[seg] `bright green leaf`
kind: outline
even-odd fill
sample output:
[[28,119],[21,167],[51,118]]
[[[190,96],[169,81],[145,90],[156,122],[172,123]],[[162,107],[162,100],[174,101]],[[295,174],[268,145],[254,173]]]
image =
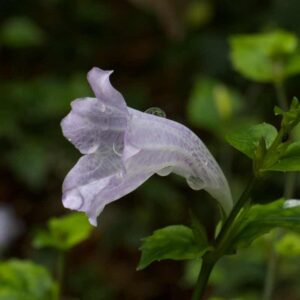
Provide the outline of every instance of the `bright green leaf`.
[[287,62],[285,66],[285,74],[290,76],[295,75],[300,73],[300,53],[295,53],[297,54],[292,55],[289,57]]
[[232,146],[249,157],[254,159],[254,155],[257,148],[262,137],[265,141],[267,148],[271,145],[277,135],[277,131],[275,127],[267,123],[262,123],[257,125],[256,125],[245,128],[239,129],[226,135],[226,139]]
[[232,244],[242,246],[247,246],[253,242],[257,238],[270,231],[275,228],[279,227],[299,231],[300,229],[300,207],[299,202],[293,200],[285,201],[281,199],[276,201],[269,204],[263,205],[254,205],[247,213],[243,215],[243,218],[238,225],[239,227],[235,234]]
[[62,250],[67,250],[73,247],[88,238],[93,228],[89,223],[87,218],[86,218],[85,214],[76,212],[59,218],[52,218],[48,223],[48,230],[44,230],[38,231],[36,235],[33,243],[37,248],[48,247],[53,247]]
[[57,284],[52,279],[50,275],[46,269],[29,261],[13,260],[0,263],[0,300],[52,300],[57,299]]
[[285,172],[286,171],[300,171],[300,142],[295,142],[289,145],[284,153],[280,158],[278,162],[269,168],[268,169],[268,170]]
[[207,78],[198,78],[196,81],[189,99],[187,110],[188,118],[192,125],[208,129],[218,134],[222,133],[228,126],[228,124],[234,115],[241,107],[241,97],[236,92],[219,82],[215,80]]
[[292,232],[286,232],[288,233],[284,233],[282,237],[277,241],[276,240],[275,248],[278,253],[283,256],[292,257],[296,257],[300,255],[300,235],[296,233]]
[[189,227],[181,225],[172,225],[155,231],[152,235],[144,239],[141,248],[142,253],[140,261],[138,267],[139,270],[143,269],[155,261],[159,261],[164,259],[181,260],[200,258],[209,248],[207,244],[200,247],[195,238],[193,232]]
[[[231,51],[231,59],[235,69],[247,78],[257,81],[266,82],[276,81],[277,76],[282,76],[298,72],[298,67],[293,68],[292,61],[297,58],[291,59],[291,62],[285,65],[286,57],[294,55],[297,50],[297,44],[298,42],[296,36],[290,33],[282,31],[275,31],[270,33],[266,33],[234,36],[230,39]],[[276,73],[280,71],[280,75]]]

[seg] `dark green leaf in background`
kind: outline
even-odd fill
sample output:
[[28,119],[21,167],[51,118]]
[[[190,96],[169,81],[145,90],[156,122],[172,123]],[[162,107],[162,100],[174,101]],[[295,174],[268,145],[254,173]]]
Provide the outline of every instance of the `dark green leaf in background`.
[[30,19],[26,17],[16,17],[9,19],[5,22],[1,28],[0,33],[0,43],[3,45],[14,48],[20,48],[34,46],[39,46],[44,42],[45,38],[45,34],[40,27],[36,24]]

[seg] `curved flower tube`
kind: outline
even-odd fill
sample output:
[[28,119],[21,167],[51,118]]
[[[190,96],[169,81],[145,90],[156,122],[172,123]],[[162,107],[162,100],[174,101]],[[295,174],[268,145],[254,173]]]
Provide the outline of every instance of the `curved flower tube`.
[[63,185],[63,203],[66,208],[86,212],[92,225],[97,225],[97,217],[107,204],[118,199],[134,190],[155,173],[165,176],[173,172],[186,178],[187,182],[192,189],[197,190],[204,189],[216,199],[227,215],[231,211],[232,205],[232,199],[230,190],[224,174],[217,163],[201,140],[188,128],[176,122],[127,107],[124,98],[110,83],[109,78],[111,71],[104,71],[98,68],[93,68],[88,74],[88,80],[97,98],[84,98],[73,101],[71,105],[72,111],[62,120],[61,124],[64,136],[77,147],[83,155],[65,178]]

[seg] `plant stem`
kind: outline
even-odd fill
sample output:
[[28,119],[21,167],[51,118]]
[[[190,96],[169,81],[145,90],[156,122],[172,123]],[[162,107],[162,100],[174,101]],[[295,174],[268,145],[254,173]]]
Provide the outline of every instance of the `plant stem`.
[[296,183],[297,175],[296,173],[292,172],[286,174],[284,190],[284,195],[285,199],[289,199],[293,197]]
[[[276,269],[278,257],[273,245],[273,243],[270,246],[269,257],[266,276],[265,278],[264,289],[262,300],[270,300],[272,299],[273,289],[274,291],[275,277]],[[275,242],[275,236],[272,241],[272,242]]]
[[276,91],[277,100],[279,105],[282,109],[287,110],[288,108],[288,102],[286,94],[284,87],[284,84],[282,80],[278,80],[274,82],[275,91]]
[[225,241],[227,236],[230,231],[236,217],[239,213],[240,211],[245,205],[249,200],[250,196],[250,194],[255,184],[257,179],[253,176],[248,183],[245,189],[236,203],[233,208],[230,214],[226,220],[220,232],[217,237],[216,242],[216,249],[220,248]]
[[192,300],[198,300],[203,298],[208,281],[212,270],[216,262],[211,261],[206,259],[204,255],[202,262],[202,264],[200,272],[196,283],[196,287],[193,294]]
[[212,270],[217,261],[223,256],[226,251],[228,246],[228,242],[230,242],[229,236],[233,225],[236,218],[239,213],[249,200],[251,192],[256,182],[256,178],[254,176],[249,182],[244,191],[241,195],[224,224],[221,230],[216,239],[215,244],[215,251],[209,252],[203,256],[201,269],[198,277],[192,300],[198,300],[203,298],[208,281]]
[[[273,236],[272,240],[270,241],[270,245],[269,256],[266,275],[264,285],[263,300],[271,300],[273,295],[274,288],[276,279],[276,271],[278,256],[275,249],[274,250],[274,245],[278,239],[284,233],[281,231],[276,231]],[[288,108],[288,103],[283,80],[279,80],[274,83],[277,99],[278,104],[282,109],[287,110]],[[285,199],[289,199],[293,196],[295,187],[296,179],[296,173],[288,173],[285,178],[284,191],[283,195]]]

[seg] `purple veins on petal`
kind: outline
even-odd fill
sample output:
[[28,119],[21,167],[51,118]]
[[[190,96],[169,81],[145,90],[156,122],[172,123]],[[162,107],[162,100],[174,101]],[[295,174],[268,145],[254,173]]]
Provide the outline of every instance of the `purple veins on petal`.
[[88,74],[88,80],[97,98],[86,98],[73,101],[71,112],[62,120],[61,124],[64,136],[68,139],[84,154],[66,177],[63,186],[63,203],[65,207],[72,209],[86,212],[92,225],[96,225],[98,216],[107,204],[120,198],[134,190],[155,173],[165,176],[172,172],[185,177],[189,186],[196,190],[204,189],[216,199],[227,214],[232,209],[232,200],[230,190],[224,174],[202,141],[188,128],[176,122],[158,116],[128,108],[121,94],[113,88],[109,80],[111,72],[93,68]]

